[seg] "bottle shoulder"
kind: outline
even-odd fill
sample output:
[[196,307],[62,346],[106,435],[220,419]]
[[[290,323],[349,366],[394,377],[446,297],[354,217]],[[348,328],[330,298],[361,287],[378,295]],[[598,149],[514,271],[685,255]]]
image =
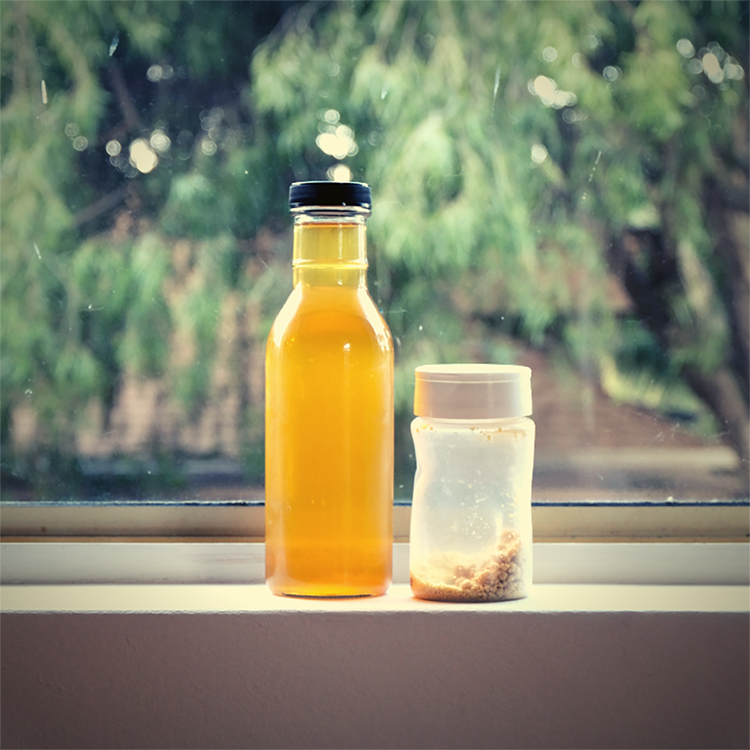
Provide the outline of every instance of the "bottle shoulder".
[[366,288],[360,287],[307,287],[297,285],[276,317],[269,338],[269,345],[273,342],[280,346],[283,341],[299,341],[305,338],[322,336],[372,338],[378,341],[379,347],[392,348],[391,336],[388,327]]

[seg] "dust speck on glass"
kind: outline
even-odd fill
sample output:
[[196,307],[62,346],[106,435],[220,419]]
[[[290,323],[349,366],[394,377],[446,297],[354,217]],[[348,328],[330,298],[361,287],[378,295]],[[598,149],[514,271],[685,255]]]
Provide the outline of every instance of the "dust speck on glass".
[[84,2],[3,2],[1,81],[1,432],[3,502],[262,501],[264,482],[264,351],[272,320],[290,291],[291,231],[286,195],[292,181],[360,181],[372,186],[373,204],[368,230],[368,288],[392,331],[395,348],[395,498],[409,502],[415,474],[411,424],[416,365],[460,362],[530,366],[537,431],[533,502],[588,500],[651,502],[745,501],[748,496],[748,320],[748,3],[495,3],[467,2]]

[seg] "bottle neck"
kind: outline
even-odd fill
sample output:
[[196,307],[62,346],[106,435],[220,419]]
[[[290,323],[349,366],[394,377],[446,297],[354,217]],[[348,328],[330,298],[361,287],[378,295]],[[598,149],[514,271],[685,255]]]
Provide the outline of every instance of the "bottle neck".
[[365,286],[367,266],[365,216],[362,212],[342,210],[334,212],[298,212],[294,219],[293,274],[294,284],[321,286]]

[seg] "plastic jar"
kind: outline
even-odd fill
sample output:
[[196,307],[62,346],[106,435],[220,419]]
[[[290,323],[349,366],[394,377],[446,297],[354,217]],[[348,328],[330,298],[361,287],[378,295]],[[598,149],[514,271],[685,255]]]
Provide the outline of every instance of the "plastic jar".
[[532,420],[531,369],[520,366],[455,364],[420,366],[415,373],[414,421],[411,426],[417,462],[411,520],[410,575],[412,592],[417,598],[448,601],[496,601],[522,598],[528,594],[532,580],[532,543],[531,498],[535,428]]

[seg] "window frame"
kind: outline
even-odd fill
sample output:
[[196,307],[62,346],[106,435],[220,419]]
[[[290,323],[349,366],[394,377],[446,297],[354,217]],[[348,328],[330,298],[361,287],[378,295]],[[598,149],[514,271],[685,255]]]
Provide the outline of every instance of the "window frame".
[[[1,586],[145,585],[263,585],[265,579],[263,542],[241,543],[211,540],[175,540],[167,545],[159,540],[119,541],[94,539],[90,542],[49,540],[43,544],[6,541],[0,544],[0,582]],[[750,544],[676,542],[614,542],[536,542],[533,548],[534,584],[568,585],[750,586]],[[393,549],[393,584],[403,586],[409,583],[409,543],[396,542]]]
[[[54,585],[191,584],[264,584],[264,502],[260,500],[166,502],[17,502],[0,506],[0,583],[4,586]],[[534,581],[543,584],[665,585],[750,585],[750,502],[745,500],[705,502],[582,501],[532,503],[532,523],[534,531]],[[411,505],[404,501],[394,503],[394,583],[409,583],[409,539]]]
[[[265,533],[263,500],[236,500],[165,502],[159,501],[107,503],[85,502],[15,502],[0,506],[0,535],[4,541],[27,542],[74,540],[86,541],[159,539],[163,541],[204,540],[210,539],[227,542],[263,542]],[[535,542],[728,542],[747,543],[750,539],[750,504],[747,500],[706,502],[700,501],[671,502],[603,501],[538,502],[532,503],[532,521]],[[411,513],[411,504],[397,501],[394,505],[394,542],[408,542]]]

